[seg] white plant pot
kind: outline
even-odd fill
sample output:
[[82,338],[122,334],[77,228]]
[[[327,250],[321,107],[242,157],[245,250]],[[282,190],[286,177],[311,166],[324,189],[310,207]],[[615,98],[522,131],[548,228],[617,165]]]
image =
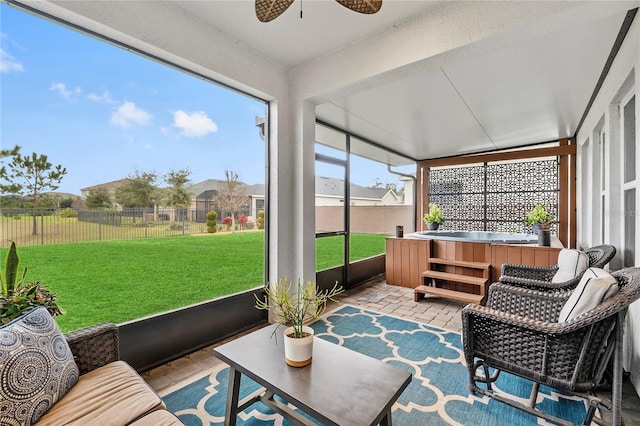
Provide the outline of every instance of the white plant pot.
[[313,350],[313,337],[314,331],[311,327],[303,326],[303,332],[308,333],[307,337],[297,338],[289,337],[289,334],[293,334],[294,330],[293,327],[289,327],[284,330],[284,340],[285,360],[288,365],[295,367],[302,367],[310,364],[312,360]]

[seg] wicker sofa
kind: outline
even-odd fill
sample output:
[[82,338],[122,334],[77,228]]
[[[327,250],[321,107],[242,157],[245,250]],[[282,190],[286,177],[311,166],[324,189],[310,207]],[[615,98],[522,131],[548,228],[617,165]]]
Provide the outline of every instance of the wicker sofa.
[[118,328],[113,324],[104,324],[88,327],[63,335],[45,308],[38,308],[0,328],[0,370],[4,383],[0,390],[0,399],[3,403],[2,419],[12,424],[30,425],[35,423],[45,425],[101,425],[170,426],[183,424],[175,416],[166,410],[163,401],[147,383],[125,362],[119,359],[119,347]]

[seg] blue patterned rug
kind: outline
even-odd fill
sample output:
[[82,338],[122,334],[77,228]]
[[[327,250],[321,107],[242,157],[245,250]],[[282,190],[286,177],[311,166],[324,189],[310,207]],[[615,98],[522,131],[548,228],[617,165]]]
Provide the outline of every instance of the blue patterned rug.
[[[410,371],[413,375],[412,381],[393,407],[393,423],[397,426],[422,425],[470,425],[485,426],[546,424],[532,416],[489,398],[470,395],[468,388],[468,378],[464,360],[460,334],[416,322],[406,320],[346,305],[312,324],[316,336]],[[223,423],[229,370],[224,364],[210,371],[204,376],[164,396],[167,407],[187,425],[215,425]],[[537,405],[539,409],[580,425],[586,411],[584,402],[579,398],[558,393],[549,388],[541,386]],[[291,424],[259,402],[239,414],[238,425],[287,425]],[[526,403],[531,389],[531,382],[503,372],[495,386],[499,390],[510,394]],[[256,383],[242,376],[240,399],[259,388]]]

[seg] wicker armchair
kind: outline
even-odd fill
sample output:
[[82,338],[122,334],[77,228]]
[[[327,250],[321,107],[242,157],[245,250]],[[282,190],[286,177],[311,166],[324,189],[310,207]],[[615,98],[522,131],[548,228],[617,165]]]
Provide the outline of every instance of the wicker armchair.
[[[499,282],[516,286],[540,290],[555,291],[576,288],[582,276],[578,276],[568,281],[557,283],[551,283],[552,279],[558,270],[558,265],[547,267],[538,267],[526,265],[508,264],[503,264],[502,267]],[[599,245],[583,250],[589,256],[589,267],[604,268],[616,254],[616,248],[612,245]]]
[[109,323],[105,323],[87,327],[65,334],[66,339],[73,354],[81,375],[115,361],[119,361],[119,335],[117,325]]
[[[590,399],[590,406],[584,424],[590,424],[592,420],[597,407],[606,405],[601,401],[586,394],[600,383],[610,357],[614,355],[612,402],[613,425],[619,425],[621,421],[622,351],[623,325],[628,306],[640,296],[640,268],[629,268],[611,274],[617,279],[620,288],[617,294],[601,303],[596,308],[562,324],[557,322],[560,311],[573,290],[553,292],[532,290],[496,283],[490,288],[486,307],[470,303],[462,310],[464,354],[468,370],[470,390],[493,398],[512,406],[559,424],[572,424],[535,409],[535,401],[540,383]],[[491,385],[497,378],[501,370],[534,381],[529,405],[522,404],[493,392]],[[489,368],[496,369],[493,376],[489,376]],[[486,383],[486,389],[479,387],[477,383]]]

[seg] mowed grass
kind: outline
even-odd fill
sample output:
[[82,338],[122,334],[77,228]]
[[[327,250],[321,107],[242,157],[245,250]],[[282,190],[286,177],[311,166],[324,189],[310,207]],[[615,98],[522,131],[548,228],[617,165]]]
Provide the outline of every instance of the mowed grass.
[[[119,323],[253,288],[262,285],[264,266],[264,233],[255,231],[224,234],[86,242],[38,246],[18,247],[21,269],[28,267],[27,281],[39,280],[58,295],[58,301],[66,313],[56,319],[64,332],[105,321]],[[352,238],[352,260],[365,258],[384,252],[384,235],[354,234]],[[318,271],[336,265],[336,241],[331,239],[318,239]],[[6,257],[6,248],[0,251],[0,260]]]

